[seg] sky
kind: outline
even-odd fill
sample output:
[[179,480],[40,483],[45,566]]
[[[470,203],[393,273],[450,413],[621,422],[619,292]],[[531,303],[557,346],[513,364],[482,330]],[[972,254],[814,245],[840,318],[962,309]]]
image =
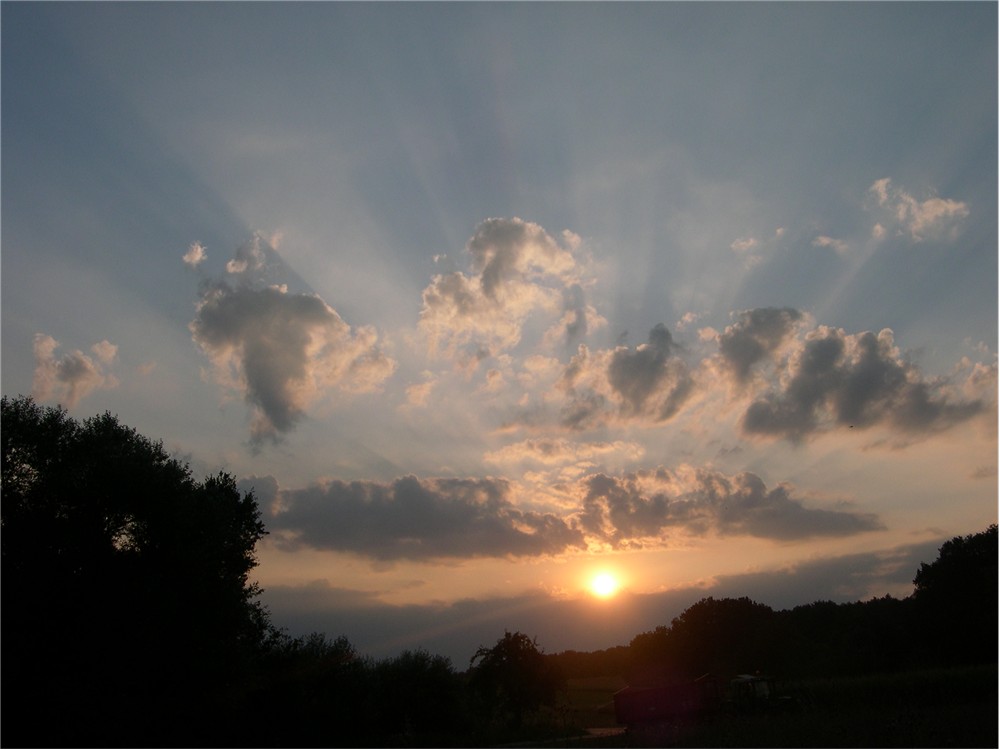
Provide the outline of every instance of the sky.
[[[422,647],[464,668],[477,648],[519,629],[549,652],[611,648],[670,620],[702,597],[747,596],[776,608],[910,594],[915,573],[947,538],[979,532],[997,520],[997,7],[995,3],[156,3],[25,3],[0,5],[2,128],[2,389],[86,417],[109,411],[189,464],[197,479],[226,470],[257,497],[269,534],[259,546],[257,576],[275,624],[294,634],[342,635],[373,658]],[[595,597],[589,582],[602,571],[618,580],[615,596]]]

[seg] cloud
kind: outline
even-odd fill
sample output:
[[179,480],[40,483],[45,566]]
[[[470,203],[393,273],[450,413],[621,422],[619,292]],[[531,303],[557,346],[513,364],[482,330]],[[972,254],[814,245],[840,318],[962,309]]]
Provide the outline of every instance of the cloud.
[[833,249],[838,255],[843,256],[847,255],[850,249],[848,243],[842,240],[833,238],[828,236],[820,235],[815,238],[812,242],[813,247],[827,247]]
[[497,451],[489,452],[484,455],[484,460],[497,464],[516,464],[524,462],[546,465],[570,464],[608,456],[620,456],[628,460],[636,460],[642,457],[644,450],[640,444],[623,440],[584,443],[572,441],[561,438],[546,438],[544,439],[530,439],[507,445]]
[[205,247],[198,241],[191,243],[188,250],[184,255],[182,259],[184,263],[192,267],[196,267],[202,263],[207,257]]
[[792,495],[793,490],[785,484],[769,489],[758,476],[747,471],[730,477],[710,469],[696,469],[685,466],[676,471],[660,468],[630,473],[619,477],[596,473],[581,481],[585,490],[578,522],[587,533],[609,543],[615,548],[642,546],[651,540],[657,544],[667,532],[700,535],[713,532],[721,536],[747,536],[786,541],[825,536],[846,536],[885,528],[875,515],[848,511],[808,508]]
[[563,312],[559,320],[546,331],[543,340],[543,348],[554,349],[561,345],[570,346],[584,339],[589,333],[607,325],[606,319],[599,315],[594,307],[586,303],[583,287],[575,283],[563,290]]
[[226,271],[231,274],[243,274],[256,272],[264,268],[266,264],[266,256],[261,244],[262,238],[255,233],[251,240],[237,248],[235,256],[226,263]]
[[337,480],[303,489],[281,492],[279,510],[273,514],[268,527],[282,534],[282,544],[291,548],[302,546],[353,553],[380,560],[418,560],[487,557],[525,557],[559,554],[571,548],[583,548],[583,534],[553,514],[519,510],[514,504],[510,482],[500,479],[417,478],[409,475],[388,483],[357,481],[348,483]]
[[97,389],[110,389],[119,386],[119,379],[109,371],[117,356],[118,347],[103,339],[91,347],[92,357],[77,350],[58,358],[54,351],[61,345],[55,339],[39,332],[34,339],[35,370],[33,380],[32,394],[38,400],[58,399],[71,409],[83,398]]
[[956,239],[961,222],[969,215],[969,208],[964,202],[933,197],[920,201],[902,189],[894,187],[889,178],[882,178],[872,183],[868,192],[877,202],[880,218],[873,231],[873,237],[879,239],[894,228],[897,235],[908,235],[915,243],[930,239]]
[[794,334],[798,325],[805,320],[803,313],[791,308],[757,308],[738,313],[736,322],[726,328],[718,338],[719,351],[724,365],[741,384],[747,382],[754,366],[763,361],[769,361],[775,354]]
[[545,336],[549,343],[558,338],[571,344],[596,327],[605,321],[584,299],[584,287],[590,282],[579,254],[580,238],[564,231],[561,244],[538,225],[518,218],[504,219],[494,218],[482,222],[466,246],[472,273],[457,271],[436,275],[423,293],[420,328],[428,338],[431,352],[459,358],[466,362],[475,361],[512,349],[520,343],[528,317],[536,314],[554,321]]
[[[290,294],[284,286],[257,287],[246,284],[235,287],[221,281],[205,287],[190,328],[195,342],[213,362],[216,381],[240,394],[253,409],[252,442],[258,444],[265,439],[275,440],[292,429],[304,415],[307,407],[332,390],[350,394],[376,392],[393,372],[397,364],[380,350],[376,329],[364,326],[353,329],[316,294]],[[266,259],[256,238],[237,254],[239,273],[261,271]]]
[[427,405],[430,395],[436,384],[436,380],[428,380],[421,383],[417,383],[407,386],[405,390],[406,396],[406,404],[411,407],[422,407]]
[[690,311],[684,313],[675,326],[676,330],[681,331],[685,330],[699,320],[702,316],[701,314]]
[[925,378],[917,367],[904,359],[895,345],[892,330],[848,334],[842,329],[820,326],[796,342],[796,350],[781,363],[776,384],[753,401],[744,414],[742,428],[745,434],[778,436],[798,440],[834,425],[862,429],[879,423],[910,434],[946,429],[983,411],[985,403],[978,399],[967,401],[953,391],[945,380]]
[[740,253],[748,251],[759,244],[758,240],[752,237],[747,237],[734,240],[729,247],[735,252]]
[[571,429],[584,429],[601,425],[616,417],[622,421],[636,420],[657,423],[670,420],[676,415],[692,392],[694,384],[685,362],[675,354],[681,350],[665,325],[657,324],[649,333],[648,342],[633,349],[626,346],[591,353],[583,344],[565,369],[558,387],[565,392],[567,401],[562,410],[562,424]]

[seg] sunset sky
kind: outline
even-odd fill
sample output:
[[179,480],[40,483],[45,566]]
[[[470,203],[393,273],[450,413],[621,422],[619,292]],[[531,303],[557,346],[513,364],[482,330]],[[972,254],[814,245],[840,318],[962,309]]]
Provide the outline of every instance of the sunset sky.
[[[747,596],[773,607],[910,594],[914,573],[948,537],[978,532],[997,520],[997,4],[985,3],[841,4],[3,3],[2,17],[2,389],[86,417],[108,410],[188,463],[198,479],[225,469],[256,493],[268,530],[256,572],[275,623],[291,634],[343,635],[372,657],[423,647],[464,668],[477,647],[520,629],[550,652],[624,645],[706,596]],[[606,599],[593,596],[589,582],[603,571],[622,587]]]

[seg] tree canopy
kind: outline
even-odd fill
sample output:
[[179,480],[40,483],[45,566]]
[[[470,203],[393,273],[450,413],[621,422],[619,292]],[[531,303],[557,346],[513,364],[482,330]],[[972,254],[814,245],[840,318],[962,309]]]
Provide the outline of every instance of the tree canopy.
[[951,539],[940,546],[938,558],[932,563],[922,563],[914,579],[914,597],[927,650],[939,659],[955,662],[997,661],[998,568],[998,526],[992,523],[985,531]]
[[241,682],[248,655],[261,645],[269,630],[266,613],[257,601],[258,587],[248,578],[256,563],[255,544],[266,534],[253,493],[240,494],[232,477],[223,473],[195,482],[188,466],[169,456],[163,447],[107,414],[76,422],[62,408],[42,408],[26,397],[2,400],[2,478],[0,507],[5,656],[15,647],[22,658],[5,661],[3,698],[4,738],[21,742],[135,744],[130,734],[137,724],[168,738],[183,718],[228,706]]
[[483,702],[494,720],[516,727],[520,725],[525,714],[542,706],[553,704],[563,681],[553,662],[545,658],[536,641],[523,633],[507,631],[492,647],[480,647],[470,661],[470,686]]

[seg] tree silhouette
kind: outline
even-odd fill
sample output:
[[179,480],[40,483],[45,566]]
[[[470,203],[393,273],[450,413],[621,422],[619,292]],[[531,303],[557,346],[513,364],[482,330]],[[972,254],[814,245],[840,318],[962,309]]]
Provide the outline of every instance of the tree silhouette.
[[470,688],[480,698],[487,712],[494,720],[512,727],[520,727],[526,714],[544,705],[552,705],[564,681],[551,662],[545,659],[535,640],[522,633],[506,631],[493,647],[480,647],[470,661]]
[[464,730],[459,679],[447,658],[430,654],[424,650],[406,651],[397,656],[379,661],[373,667],[376,724],[381,734],[407,741],[417,737],[424,739]]
[[269,630],[268,616],[256,600],[258,589],[250,580],[256,542],[266,533],[253,494],[240,495],[232,477],[223,473],[195,483],[187,466],[170,457],[162,447],[107,414],[78,422],[60,408],[42,408],[28,398],[2,399],[2,476],[0,482],[0,527],[2,534],[3,678],[3,743],[137,745],[155,737],[156,742],[183,744],[190,722],[211,716],[219,727],[247,681],[250,658],[261,646]]
[[631,684],[652,686],[692,680],[705,673],[730,674],[763,670],[772,668],[780,638],[779,623],[772,609],[745,597],[716,599],[709,597],[697,602],[672,620],[670,627],[660,626],[653,631],[637,635],[630,644],[631,660],[629,676]]
[[995,523],[982,532],[952,539],[940,546],[938,558],[931,564],[922,563],[914,579],[914,598],[929,657],[935,660],[995,663],[997,658],[998,592],[998,529]]

